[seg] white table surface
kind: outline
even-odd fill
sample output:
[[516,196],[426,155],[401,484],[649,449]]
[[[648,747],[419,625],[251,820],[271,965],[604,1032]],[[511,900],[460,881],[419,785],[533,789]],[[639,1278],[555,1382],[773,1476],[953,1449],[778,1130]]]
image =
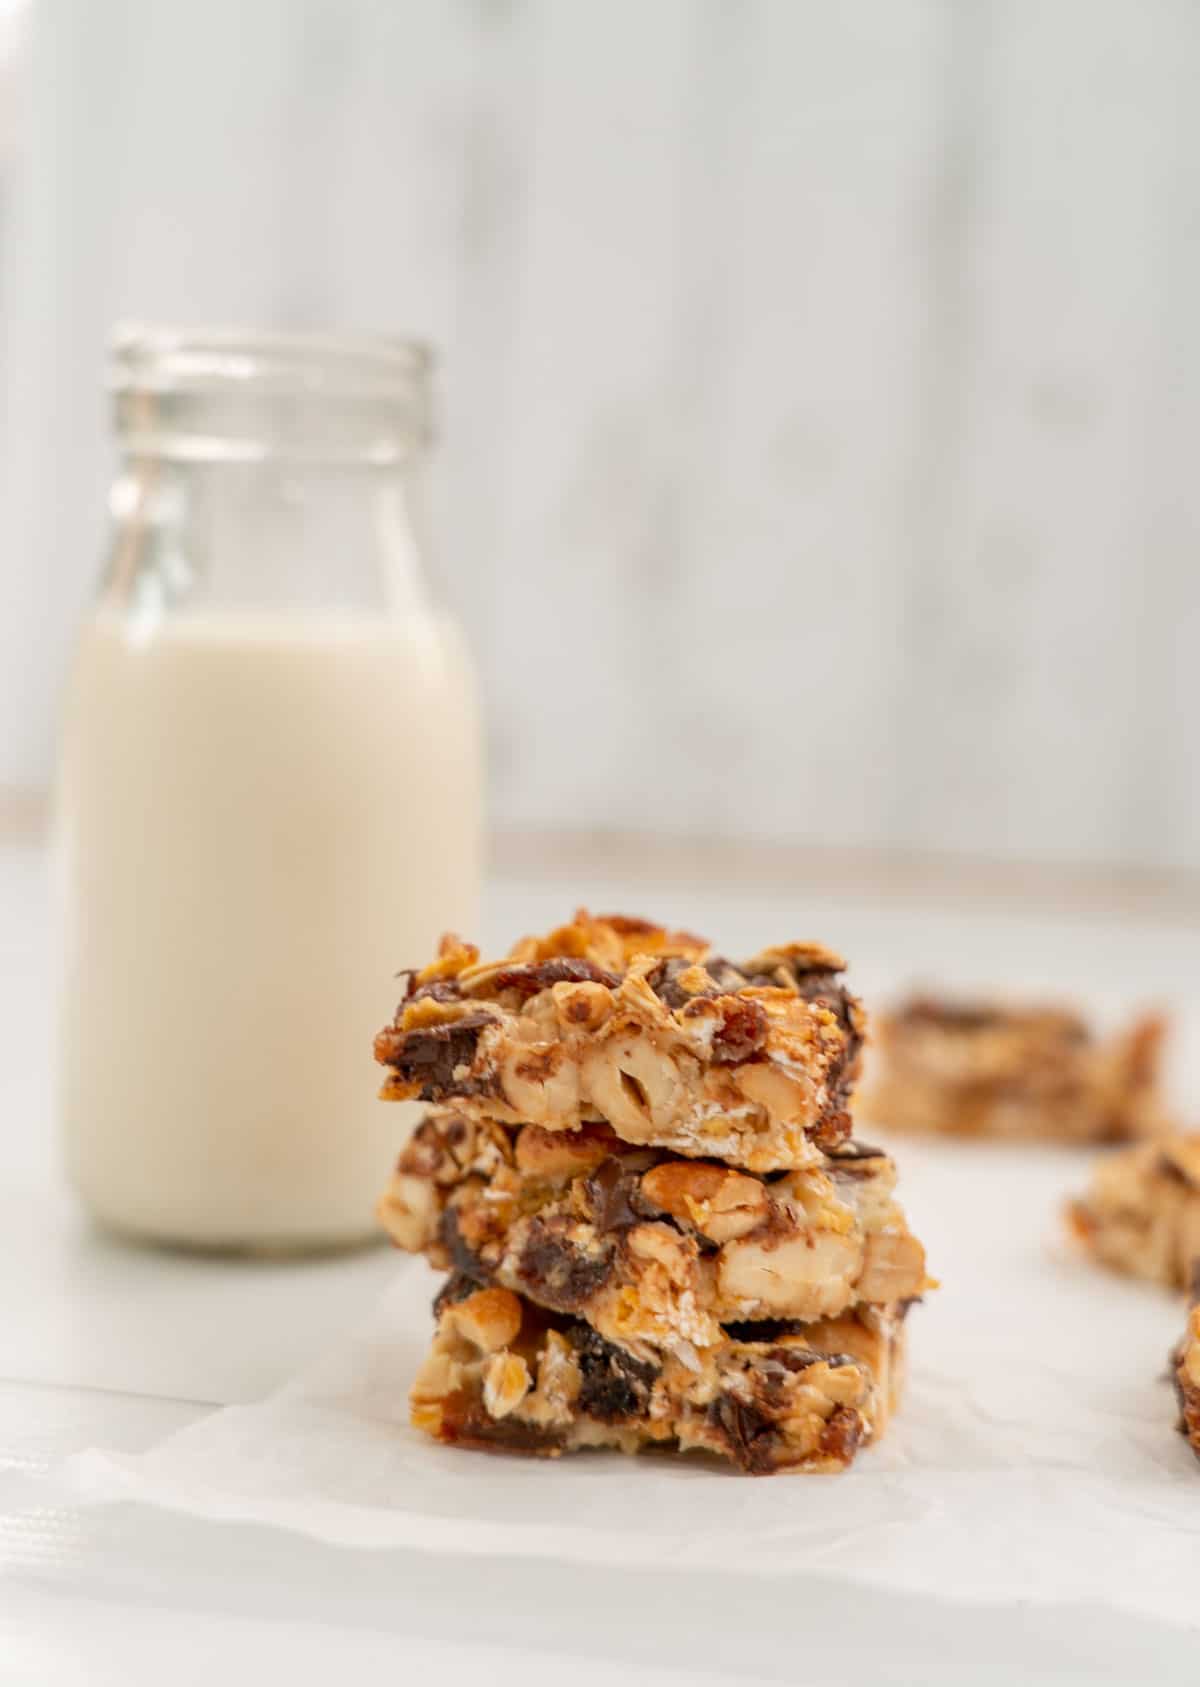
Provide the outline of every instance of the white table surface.
[[[78,1212],[58,1173],[52,1127],[51,936],[44,857],[33,846],[0,848],[0,1571],[0,1683],[180,1682],[374,1680],[504,1683],[683,1682],[1194,1682],[1200,1633],[1086,1609],[975,1608],[855,1590],[813,1577],[783,1587],[665,1571],[652,1579],[562,1566],[335,1550],[279,1531],[189,1521],[126,1506],[88,1513],[47,1504],[37,1475],[65,1454],[96,1444],[136,1451],[222,1403],[256,1398],[313,1356],[378,1292],[396,1266],[386,1249],[305,1264],[234,1263],[140,1251],[95,1232]],[[526,882],[510,875],[491,886],[485,935],[492,944],[561,917],[577,902],[651,912],[717,933],[731,950],[755,947],[775,934],[817,935],[854,956],[854,978],[866,996],[917,979],[1077,991],[1111,1005],[1162,999],[1179,1015],[1175,1084],[1200,1116],[1200,929],[1185,919],[973,906],[959,895],[938,910],[909,898],[803,894],[795,885],[641,887],[541,873]]]

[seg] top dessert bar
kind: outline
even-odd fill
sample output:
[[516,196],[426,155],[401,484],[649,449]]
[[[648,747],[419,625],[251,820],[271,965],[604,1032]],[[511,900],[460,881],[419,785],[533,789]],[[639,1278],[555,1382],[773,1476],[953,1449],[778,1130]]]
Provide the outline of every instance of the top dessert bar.
[[572,922],[542,937],[525,938],[501,961],[480,963],[478,949],[447,936],[434,963],[411,975],[393,1024],[376,1038],[376,1059],[390,1069],[383,1098],[449,1101],[477,1117],[569,1130],[602,1119],[626,1142],[726,1160],[756,1173],[811,1165],[849,1134],[848,1098],[857,1074],[865,1024],[860,1005],[839,980],[844,961],[815,944],[785,944],[733,965],[701,938],[622,916],[593,917],[581,911]]
[[1156,1017],[1144,1017],[1120,1034],[1098,1039],[1078,1015],[1057,1008],[953,1001],[915,996],[875,1022],[877,1047],[861,1112],[883,1127],[950,1134],[1069,1141],[1112,1141],[1149,1134],[1163,1126],[1166,1117],[1157,1085],[1164,1023]]

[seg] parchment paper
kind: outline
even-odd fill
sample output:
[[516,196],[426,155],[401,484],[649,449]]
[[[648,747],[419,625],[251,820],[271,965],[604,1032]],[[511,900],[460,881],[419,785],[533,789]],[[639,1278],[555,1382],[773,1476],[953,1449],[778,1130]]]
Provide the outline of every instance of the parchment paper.
[[93,1449],[68,1462],[62,1473],[77,1500],[135,1500],[200,1516],[273,1524],[344,1545],[529,1556],[645,1568],[697,1566],[741,1575],[790,1576],[813,1570],[879,1586],[977,1602],[1097,1600],[1140,1613],[1194,1621],[1200,1564],[1200,1467],[1177,1432],[1165,1360],[1184,1323],[1182,1300],[1099,1271],[1073,1255],[1062,1231],[1060,1203],[1086,1182],[1088,1153],[895,1141],[903,1197],[943,1287],[911,1312],[908,1394],[886,1439],[841,1476],[748,1479],[690,1459],[592,1454],[552,1461],[505,1459],[440,1448],[407,1427],[405,1392],[430,1335],[434,1274],[398,1255],[395,1288],[321,1364],[258,1405],[224,1409],[134,1459]]

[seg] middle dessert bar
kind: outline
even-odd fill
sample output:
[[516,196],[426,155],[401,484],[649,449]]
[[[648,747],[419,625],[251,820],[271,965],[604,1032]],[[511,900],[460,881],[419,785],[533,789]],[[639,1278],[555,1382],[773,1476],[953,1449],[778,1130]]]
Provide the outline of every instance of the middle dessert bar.
[[863,1302],[890,1303],[916,1299],[928,1286],[924,1252],[893,1198],[895,1167],[884,1152],[850,1142],[827,1154],[820,1166],[764,1177],[705,1161],[674,1158],[659,1150],[633,1148],[600,1123],[567,1134],[476,1119],[450,1108],[429,1115],[406,1147],[378,1212],[395,1243],[481,1283],[504,1285],[549,1310],[584,1319],[605,1338],[646,1356],[655,1349],[684,1355],[722,1342],[722,1324],[741,1320],[825,1318]]
[[628,1143],[668,1148],[679,1154],[724,1159],[754,1172],[796,1168],[845,1138],[851,1126],[846,1104],[858,1070],[863,1031],[862,1010],[838,978],[845,963],[817,945],[784,945],[735,965],[713,954],[707,941],[620,916],[595,919],[582,912],[571,925],[518,944],[506,961],[480,964],[478,950],[447,938],[437,961],[409,978],[408,992],[392,1024],[376,1038],[376,1058],[390,1070],[384,1098],[453,1101],[467,1114],[561,1130],[602,1118]]

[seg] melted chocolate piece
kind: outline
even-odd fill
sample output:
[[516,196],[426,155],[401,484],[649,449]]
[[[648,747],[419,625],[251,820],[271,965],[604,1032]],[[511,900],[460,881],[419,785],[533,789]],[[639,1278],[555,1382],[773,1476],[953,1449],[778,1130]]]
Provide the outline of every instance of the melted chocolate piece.
[[648,978],[651,989],[666,1006],[675,1011],[685,1006],[694,996],[682,988],[677,982],[678,974],[692,964],[676,957],[663,962]]
[[1196,1184],[1192,1177],[1168,1154],[1160,1151],[1155,1162],[1155,1169],[1159,1175],[1179,1184],[1190,1190],[1195,1190]]
[[457,1210],[453,1205],[447,1207],[441,1216],[438,1228],[439,1240],[450,1257],[454,1276],[473,1281],[476,1287],[484,1285],[490,1281],[491,1274],[482,1260],[462,1236]]
[[854,1140],[846,1140],[828,1152],[829,1170],[833,1176],[853,1179],[871,1176],[889,1157],[886,1151]]
[[512,1415],[497,1419],[490,1417],[481,1403],[460,1390],[440,1401],[441,1419],[438,1436],[441,1441],[486,1452],[537,1454],[547,1452],[562,1445],[562,1437],[555,1432],[524,1421]]
[[863,1162],[888,1158],[888,1151],[855,1139],[844,1143],[835,1151],[831,1157],[836,1165],[841,1166],[851,1165],[856,1162]]
[[[725,1323],[722,1327],[725,1335],[734,1341],[752,1343],[774,1343],[789,1335],[804,1335],[809,1325],[805,1320],[785,1319],[742,1320]],[[782,1348],[771,1353],[770,1357],[795,1369],[803,1369],[814,1363],[821,1362],[835,1369],[856,1362],[850,1354],[825,1354],[813,1349]],[[794,1355],[798,1362],[793,1366],[785,1356]]]
[[[791,1373],[797,1374],[818,1363],[830,1363],[823,1355],[806,1348],[784,1347],[774,1347],[769,1352],[766,1358],[781,1365]],[[844,1363],[847,1356],[839,1356]]]
[[435,1121],[425,1118],[418,1126],[402,1150],[397,1163],[397,1172],[405,1172],[427,1179],[432,1179],[441,1165],[443,1157],[443,1142]]
[[[692,1001],[740,991],[747,983],[746,977],[724,958],[710,956],[700,962],[674,957],[667,959],[648,977],[648,981],[657,996],[673,1011],[679,1010]],[[677,982],[681,972],[701,965],[711,981],[710,985],[698,992],[687,991]]]
[[613,1269],[614,1251],[610,1246],[594,1257],[581,1257],[578,1246],[568,1241],[563,1233],[574,1222],[564,1214],[545,1219],[535,1218],[530,1224],[528,1238],[517,1263],[517,1273],[540,1304],[560,1312],[576,1312],[607,1280]]
[[506,990],[515,990],[525,999],[557,983],[597,982],[611,989],[620,985],[620,977],[584,958],[560,957],[537,963],[517,964],[500,970],[490,981],[489,988],[494,994]]
[[834,1151],[849,1138],[852,1125],[852,1119],[850,1113],[835,1106],[828,1110],[808,1133],[813,1143],[824,1152]]
[[729,1394],[721,1394],[708,1406],[706,1415],[709,1423],[721,1431],[727,1444],[730,1456],[745,1472],[752,1474],[765,1474],[773,1468],[774,1428],[770,1419],[754,1405],[746,1403]]
[[672,1011],[677,1011],[699,996],[711,996],[717,992],[709,987],[699,993],[686,990],[677,982],[681,973],[694,967],[697,963],[677,957],[672,957],[665,960],[648,976],[647,981],[654,992]]
[[645,1415],[648,1410],[650,1394],[659,1371],[654,1365],[637,1359],[623,1349],[608,1341],[586,1324],[576,1321],[566,1332],[578,1362],[582,1379],[578,1404],[580,1410],[602,1422],[613,1423]]
[[597,1229],[605,1233],[627,1229],[656,1214],[656,1210],[646,1203],[640,1193],[641,1172],[625,1169],[619,1156],[611,1156],[601,1162],[585,1182],[584,1188],[593,1221]]
[[403,1081],[420,1084],[419,1099],[427,1102],[490,1092],[492,1080],[455,1079],[456,1068],[473,1063],[482,1030],[495,1022],[492,1015],[479,1011],[445,1023],[384,1033],[384,1063],[393,1068]]
[[760,1003],[752,999],[729,997],[724,999],[722,1025],[715,1034],[712,1045],[712,1060],[718,1064],[733,1064],[747,1060],[761,1047],[766,1037],[768,1026],[767,1016]]
[[419,969],[409,968],[396,975],[405,979],[405,992],[401,1007],[417,999],[430,999],[441,1002],[461,1000],[461,991],[455,978],[436,979],[421,986],[416,985]]
[[820,973],[800,973],[796,981],[799,994],[807,1001],[814,1004],[821,1003],[834,1012],[840,1026],[849,1033],[856,1033],[852,1004],[854,999],[836,975],[828,972]]
[[464,1272],[455,1270],[449,1276],[439,1290],[432,1303],[432,1308],[436,1319],[440,1316],[447,1306],[457,1304],[475,1294],[484,1285]]

